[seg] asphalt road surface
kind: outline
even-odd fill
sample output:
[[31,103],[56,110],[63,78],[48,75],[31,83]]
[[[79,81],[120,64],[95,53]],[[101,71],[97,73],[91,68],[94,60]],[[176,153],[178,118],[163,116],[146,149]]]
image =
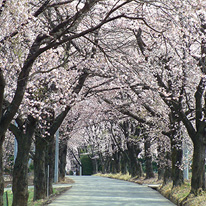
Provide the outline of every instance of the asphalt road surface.
[[76,182],[72,186],[72,188],[60,196],[48,206],[174,206],[174,204],[165,198],[156,191],[146,186],[120,180],[116,180],[102,177],[92,176],[69,176]]

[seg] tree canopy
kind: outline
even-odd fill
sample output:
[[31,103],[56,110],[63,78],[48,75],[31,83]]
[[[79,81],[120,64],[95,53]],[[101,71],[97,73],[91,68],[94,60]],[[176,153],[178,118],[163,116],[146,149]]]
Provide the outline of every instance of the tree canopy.
[[[0,145],[0,205],[2,205],[3,187],[3,143],[7,143],[12,139],[9,130],[15,135],[21,148],[25,137],[29,138],[27,156],[31,148],[32,141],[37,145],[38,141],[45,141],[45,160],[48,164],[53,165],[47,156],[53,153],[52,144],[55,132],[60,128],[62,145],[69,143],[71,148],[80,148],[87,145],[93,157],[99,157],[106,171],[106,157],[114,162],[118,159],[133,159],[129,167],[132,174],[141,176],[142,172],[138,158],[143,148],[140,143],[145,143],[145,153],[150,157],[156,154],[146,153],[153,147],[157,155],[163,147],[165,152],[166,164],[171,171],[174,186],[182,183],[182,154],[183,142],[191,141],[194,147],[193,158],[192,188],[191,193],[197,195],[206,188],[205,183],[205,152],[206,142],[205,125],[206,49],[206,5],[204,1],[194,0],[162,0],[158,1],[136,0],[118,0],[114,1],[94,0],[44,0],[29,1],[1,0],[0,5]],[[25,205],[28,197],[26,190],[23,202],[18,202],[18,198],[14,200],[14,205]],[[116,171],[120,170],[116,164]]]

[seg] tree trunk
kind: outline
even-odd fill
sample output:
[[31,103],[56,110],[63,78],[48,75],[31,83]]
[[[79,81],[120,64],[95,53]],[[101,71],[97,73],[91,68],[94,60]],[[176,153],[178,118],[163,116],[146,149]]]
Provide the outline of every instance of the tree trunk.
[[113,173],[119,173],[120,171],[120,153],[121,152],[117,151],[113,154],[113,164],[114,168],[113,169]]
[[101,170],[102,174],[105,174],[106,172],[106,170],[104,158],[101,153],[99,153],[99,157],[101,166]]
[[165,155],[165,164],[164,173],[163,184],[165,185],[172,180],[172,172],[171,157],[171,152],[169,151],[167,151]]
[[[140,177],[143,175],[143,171],[142,168],[141,163],[137,161],[136,157],[134,155],[130,154],[129,157],[130,158],[129,167],[128,169],[130,174],[132,177],[137,177],[135,176]],[[130,151],[129,153],[131,153]]]
[[[54,176],[55,160],[55,140],[54,136],[50,136],[49,143],[47,148],[46,165],[49,165],[49,195],[53,194],[53,187],[52,187],[54,180]],[[46,169],[47,173],[45,174],[48,174],[47,167]]]
[[99,159],[96,158],[92,159],[93,173],[93,174],[97,174],[98,172],[98,160]]
[[176,114],[175,110],[172,109],[172,110],[169,116],[170,118],[170,129],[171,131],[169,135],[168,135],[170,139],[171,143],[171,149],[172,167],[172,175],[173,187],[180,186],[184,183],[184,177],[182,168],[183,162],[183,158],[182,141],[181,126],[179,118],[179,115]]
[[195,142],[194,143],[193,159],[192,170],[191,188],[191,193],[197,196],[197,195],[201,194],[202,190],[205,190],[205,151],[206,147],[203,143],[203,141],[201,141],[202,137],[199,138],[197,137]]
[[112,174],[116,174],[117,172],[116,171],[115,162],[113,158],[111,161],[111,172]]
[[143,176],[143,171],[141,163],[139,162],[137,158],[138,158],[138,154],[141,152],[141,148],[140,150],[139,145],[134,144],[136,143],[131,142],[127,142],[127,146],[128,150],[127,149],[129,160],[130,158],[129,167],[129,173],[130,173],[132,177],[137,177],[135,176],[139,177]]
[[3,202],[4,186],[4,175],[3,177],[4,172],[3,167],[4,169],[3,160],[3,149],[4,135],[0,137],[0,206],[3,206]]
[[111,163],[112,161],[110,156],[107,156],[104,161],[105,161],[105,172],[107,173],[111,173],[112,172]]
[[28,196],[29,198],[28,187],[28,167],[29,153],[31,145],[31,139],[29,142],[27,136],[25,136],[25,137],[20,140],[22,141],[18,141],[18,151],[17,156],[15,162],[13,173],[13,181],[12,185],[13,197],[13,201],[12,206],[27,206]]
[[143,176],[143,172],[141,163],[139,162],[135,159],[130,159],[130,161],[129,172],[132,177],[139,177]]
[[24,131],[21,120],[17,120],[17,122],[21,122],[21,124],[17,127],[11,123],[9,129],[15,136],[17,140],[18,144],[18,150],[17,155],[14,166],[13,175],[12,191],[13,193],[13,201],[12,205],[15,206],[27,206],[28,196],[29,198],[28,187],[28,166],[29,154],[31,146],[32,140],[32,136],[33,136],[36,124],[36,120],[31,116],[28,116],[25,126],[26,130]]
[[159,141],[161,140],[158,140],[158,146],[157,150],[158,154],[158,180],[162,180],[164,177],[164,169],[165,155],[165,151],[163,146],[161,146]]
[[61,181],[65,179],[65,169],[66,165],[67,149],[67,142],[63,144],[63,146],[62,144],[60,149],[59,152],[59,159],[60,157],[59,162],[59,181]]
[[144,138],[145,142],[144,141],[145,157],[146,175],[146,179],[153,178],[154,176],[153,168],[152,163],[151,145],[151,144],[150,140],[148,136],[145,136]]
[[121,172],[122,174],[126,174],[127,172],[127,158],[125,153],[121,153],[121,163],[120,161],[121,165]]
[[163,167],[162,167],[158,165],[158,180],[162,180],[164,177],[164,172],[165,172]]
[[40,137],[36,137],[35,146],[34,166],[34,196],[33,200],[35,201],[37,200],[46,198],[47,194],[47,184],[45,163],[46,153],[45,155],[47,145],[45,140]]
[[172,158],[172,173],[173,187],[180,186],[184,183],[184,177],[182,168],[183,160],[182,140],[180,136],[176,137],[175,139],[174,136],[171,140]]

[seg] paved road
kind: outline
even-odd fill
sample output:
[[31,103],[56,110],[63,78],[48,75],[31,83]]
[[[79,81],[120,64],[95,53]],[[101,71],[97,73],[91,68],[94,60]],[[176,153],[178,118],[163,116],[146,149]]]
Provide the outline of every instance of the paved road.
[[162,196],[156,191],[151,189],[146,186],[140,185],[134,183],[106,178],[93,176],[70,176],[75,182],[70,190],[66,192],[55,200],[48,206],[173,206],[175,205]]

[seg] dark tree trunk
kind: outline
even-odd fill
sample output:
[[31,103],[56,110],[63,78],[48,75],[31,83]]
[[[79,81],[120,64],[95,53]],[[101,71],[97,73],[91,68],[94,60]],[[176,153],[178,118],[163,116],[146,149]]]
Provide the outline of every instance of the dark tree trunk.
[[47,183],[46,174],[46,170],[45,166],[46,166],[45,160],[46,156],[46,148],[47,144],[45,140],[43,138],[39,137],[36,136],[35,147],[34,166],[34,196],[33,200],[35,201],[40,199],[44,199],[47,195]]
[[[185,114],[182,109],[178,110],[183,123],[187,129],[189,135],[193,142],[194,147],[193,156],[192,174],[191,185],[191,189],[190,193],[191,193],[197,196],[197,195],[201,194],[202,190],[205,190],[205,160],[206,138],[206,110],[205,112],[206,104],[205,91],[206,85],[206,81],[205,77],[202,77],[196,90],[195,95],[196,105],[195,103],[196,109],[195,107],[196,114],[195,118],[196,122],[196,129],[190,121]],[[203,104],[203,95],[204,97],[204,103],[204,107]]]
[[60,148],[59,153],[59,181],[61,181],[65,179],[65,169],[66,165],[67,149],[67,142],[65,143],[63,143]]
[[181,136],[180,135],[179,137],[173,138],[171,140],[172,158],[172,173],[173,187],[180,186],[184,183],[184,177],[182,168],[183,160],[182,140]]
[[128,161],[128,168],[129,174],[133,177],[139,177],[143,176],[143,171],[141,163],[138,160],[138,156],[141,151],[141,149],[138,142],[134,139],[130,137],[132,136],[130,134],[138,136],[139,135],[139,131],[135,125],[135,127],[128,121],[124,121],[120,126],[122,127],[124,136],[127,140],[127,148],[125,151]]
[[[52,136],[50,136],[49,143],[47,148],[46,165],[46,166],[49,165],[49,191],[49,195],[53,194],[53,185],[52,187],[54,180],[54,175],[55,159],[55,138]],[[46,169],[47,173],[45,174],[48,174],[47,168],[48,168],[47,166]]]
[[99,157],[101,166],[101,170],[102,174],[105,174],[106,172],[105,162],[103,157],[101,153],[99,153]]
[[11,124],[9,128],[16,137],[18,144],[18,150],[17,155],[14,166],[13,175],[12,189],[13,195],[13,201],[12,205],[15,206],[27,206],[28,196],[29,198],[28,187],[28,164],[30,148],[31,148],[32,138],[35,129],[36,121],[32,116],[28,116],[28,118],[26,122],[26,131],[24,132],[22,127],[18,125],[18,128],[15,126]]
[[164,168],[158,165],[158,180],[162,180],[164,177]]
[[120,171],[120,153],[121,152],[117,151],[113,154],[113,167],[114,165],[113,173],[119,173]]
[[[196,104],[196,132],[192,126],[192,125],[187,124],[186,123],[188,132],[193,142],[194,147],[193,154],[192,176],[191,183],[191,193],[197,196],[203,192],[201,191],[206,189],[205,180],[205,161],[206,141],[206,110],[205,112],[206,106],[206,97],[204,97],[205,99],[204,108],[202,104],[202,99],[205,95],[206,81],[205,77],[202,77],[200,81],[195,94]],[[184,117],[183,121],[186,119]],[[203,112],[204,114],[204,119],[203,116]]]
[[193,159],[192,170],[191,188],[191,193],[195,194],[196,196],[200,194],[201,194],[202,190],[205,190],[205,151],[206,147],[204,143],[200,140],[204,137],[197,137],[195,142],[194,143]]
[[130,173],[132,177],[137,177],[135,176],[139,177],[143,176],[143,171],[141,163],[139,162],[137,158],[138,158],[138,154],[141,152],[141,148],[140,150],[139,145],[134,144],[136,143],[131,142],[127,142],[128,151],[127,149],[129,160],[130,160],[129,163],[129,173]]
[[184,183],[184,177],[182,168],[183,162],[183,158],[182,141],[181,126],[180,122],[179,117],[176,113],[174,109],[172,109],[172,111],[169,116],[170,116],[170,127],[171,131],[168,135],[170,139],[171,143],[171,149],[172,167],[172,175],[173,187],[180,186]]
[[118,173],[120,173],[121,169],[121,161],[120,163],[121,159],[121,153],[119,150],[117,153],[117,166],[116,164],[117,168],[116,168]]
[[[157,149],[158,157],[158,180],[162,180],[164,179],[165,165],[165,150],[166,144],[165,146],[165,141],[164,141],[160,139],[158,139],[158,145]],[[168,140],[169,142],[169,139]]]
[[111,173],[112,171],[112,169],[111,164],[112,160],[110,156],[107,156],[105,160],[105,172],[107,173]]
[[0,206],[3,206],[3,202],[4,186],[4,180],[3,173],[4,175],[3,167],[4,169],[3,160],[3,149],[4,135],[0,137]]
[[28,143],[27,140],[28,139],[22,138],[23,141],[18,141],[18,151],[17,156],[15,162],[13,173],[12,192],[13,190],[13,201],[12,206],[27,206],[28,196],[29,196],[28,189],[28,166],[29,154],[31,143]]
[[139,177],[143,176],[143,172],[141,163],[136,160],[137,159],[131,158],[130,161],[128,172],[129,170],[129,172],[132,177]]
[[[40,133],[36,133],[35,147],[36,147],[34,159],[34,200],[44,199],[47,195],[53,194],[53,190],[52,186],[54,177],[54,164],[55,142],[54,137],[48,136],[45,138],[42,137],[41,131],[38,132]],[[48,168],[49,170],[49,177],[48,176]],[[48,178],[49,179],[49,183],[48,180]]]
[[154,176],[153,168],[152,163],[151,145],[151,144],[150,140],[148,136],[145,136],[144,139],[145,140],[144,145],[145,155],[145,159],[146,175],[146,179],[153,178]]
[[163,184],[165,185],[172,180],[172,172],[171,157],[171,153],[170,151],[166,151],[165,158],[165,162],[164,173]]
[[120,161],[121,167],[121,172],[122,174],[126,174],[127,172],[127,160],[128,160],[125,153],[121,153],[121,163]]
[[111,165],[111,172],[112,174],[116,174],[117,172],[116,173],[115,161],[112,159],[110,163]]
[[98,172],[98,160],[99,159],[96,158],[92,159],[93,173],[93,174],[97,174]]

